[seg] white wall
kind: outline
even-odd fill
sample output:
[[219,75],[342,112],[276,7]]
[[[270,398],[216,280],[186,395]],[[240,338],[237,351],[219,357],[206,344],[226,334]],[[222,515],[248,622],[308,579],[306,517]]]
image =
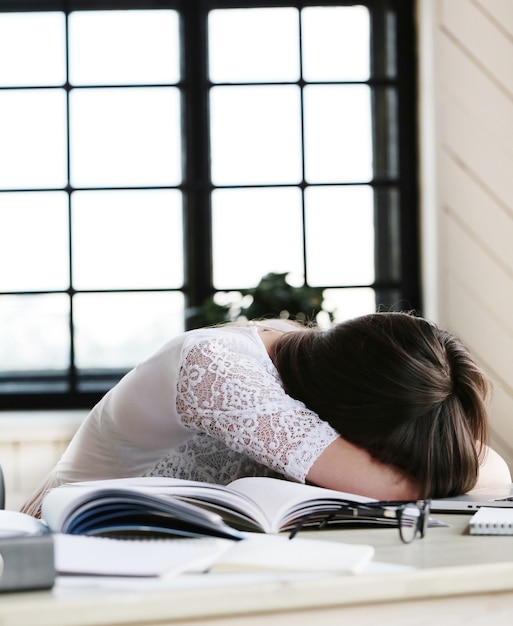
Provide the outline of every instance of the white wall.
[[513,0],[418,0],[420,83],[422,228],[425,314],[459,335],[470,348],[495,381],[495,394],[492,406],[492,444],[502,453],[513,469]]
[[4,476],[6,496],[6,509],[18,510],[59,459],[88,411],[42,411],[37,413],[25,412],[9,412],[0,414],[0,462]]

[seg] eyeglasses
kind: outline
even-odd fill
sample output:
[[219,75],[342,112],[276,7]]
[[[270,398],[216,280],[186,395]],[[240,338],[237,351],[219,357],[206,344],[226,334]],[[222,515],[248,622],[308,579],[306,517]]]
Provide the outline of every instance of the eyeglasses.
[[382,501],[363,503],[345,501],[327,514],[321,516],[317,513],[313,512],[302,517],[290,532],[289,539],[293,538],[304,527],[313,525],[320,530],[325,528],[329,525],[345,525],[350,521],[366,522],[378,524],[397,524],[401,541],[407,544],[411,543],[417,536],[424,537],[427,529],[430,509],[430,500],[419,500],[415,501]]

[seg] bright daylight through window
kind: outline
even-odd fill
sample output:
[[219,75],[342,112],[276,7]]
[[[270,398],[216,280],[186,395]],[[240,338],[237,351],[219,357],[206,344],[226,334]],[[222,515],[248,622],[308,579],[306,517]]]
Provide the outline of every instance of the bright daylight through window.
[[178,332],[193,325],[195,311],[217,292],[225,299],[254,286],[268,273],[286,273],[291,285],[322,288],[325,306],[337,321],[380,308],[418,308],[415,171],[413,17],[404,0],[376,2],[248,2],[147,0],[75,1],[0,1],[0,402],[3,407],[89,406],[125,372]]

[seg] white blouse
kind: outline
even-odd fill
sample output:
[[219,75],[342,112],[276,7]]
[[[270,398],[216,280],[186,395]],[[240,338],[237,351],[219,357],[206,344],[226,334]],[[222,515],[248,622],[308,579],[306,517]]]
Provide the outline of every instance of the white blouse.
[[[146,475],[163,475],[225,484],[241,476],[278,474],[303,483],[310,468],[326,447],[338,437],[338,433],[303,404],[285,393],[278,374],[259,335],[263,328],[261,324],[244,326],[225,326],[188,331],[173,338],[155,354],[132,370],[102,398],[86,418],[59,462],[24,509],[34,515],[39,509],[40,501],[46,490],[66,482]],[[291,325],[276,321],[265,323],[265,327],[291,329]]]

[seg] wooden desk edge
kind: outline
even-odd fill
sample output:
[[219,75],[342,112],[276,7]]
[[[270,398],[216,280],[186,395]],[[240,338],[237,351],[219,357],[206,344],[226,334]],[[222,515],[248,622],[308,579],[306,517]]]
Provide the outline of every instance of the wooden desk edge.
[[[55,598],[51,591],[11,594],[0,598],[0,625],[5,626],[17,626],[38,624],[38,626],[93,626],[142,624],[179,623],[183,620],[228,617],[238,615],[253,615],[309,609],[329,609],[386,602],[400,602],[423,599],[432,599],[513,591],[513,561],[487,564],[443,567],[417,570],[405,573],[371,576],[346,576],[308,581],[274,582],[245,586],[130,593],[123,592],[62,598]],[[220,593],[220,589],[229,589],[229,593]]]

